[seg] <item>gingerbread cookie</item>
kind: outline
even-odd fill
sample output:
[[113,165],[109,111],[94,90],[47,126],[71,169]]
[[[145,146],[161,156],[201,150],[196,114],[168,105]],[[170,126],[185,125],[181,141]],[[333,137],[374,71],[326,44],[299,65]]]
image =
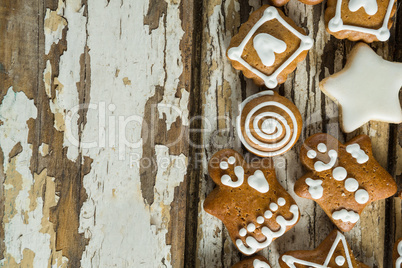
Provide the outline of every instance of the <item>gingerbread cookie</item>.
[[299,267],[332,268],[340,267],[355,268],[369,268],[369,266],[357,261],[353,255],[353,253],[348,244],[343,234],[337,230],[333,230],[321,244],[316,249],[309,251],[305,250],[291,251],[284,254],[280,257],[279,262],[281,268],[294,268]]
[[393,23],[392,18],[396,10],[396,0],[328,0],[327,4],[327,8],[325,12],[325,22],[327,31],[332,35],[339,39],[344,39],[346,38],[353,41],[362,40],[369,43],[376,41],[385,41],[389,39],[390,35],[389,29]]
[[245,147],[251,152],[262,157],[270,157],[282,154],[289,150],[297,141],[300,135],[302,127],[302,118],[299,111],[295,105],[286,98],[271,90],[267,90],[256,94],[249,97],[239,105],[239,115],[236,122],[236,127],[239,138]]
[[319,85],[321,90],[333,100],[338,103],[341,109],[340,117],[342,130],[349,133],[371,120],[393,123],[398,123],[402,122],[402,111],[399,100],[399,92],[402,85],[402,63],[385,61],[379,56],[367,45],[363,43],[358,43],[352,50],[344,69],[341,71],[328,77],[321,81]]
[[393,178],[373,157],[370,138],[365,135],[361,135],[354,138],[345,144],[340,143],[337,139],[327,134],[322,133],[313,135],[306,140],[301,148],[300,155],[303,165],[310,171],[297,181],[294,188],[297,195],[316,201],[339,229],[345,232],[350,231],[359,219],[361,213],[366,206],[372,202],[389,197],[395,194],[397,190],[397,186]]
[[222,220],[228,231],[233,242],[242,253],[246,255],[250,255],[270,245],[272,241],[281,236],[298,222],[299,218],[299,210],[294,200],[278,182],[276,177],[272,158],[259,159],[248,164],[239,153],[230,149],[224,149],[213,155],[209,162],[209,173],[213,180],[218,186],[205,198],[204,207],[205,211]]
[[251,14],[249,20],[241,26],[238,33],[232,38],[227,52],[227,56],[235,69],[241,70],[246,77],[252,78],[257,85],[265,85],[269,88],[273,88],[280,84],[285,82],[289,73],[293,72],[296,67],[298,62],[302,61],[306,56],[308,50],[313,46],[313,40],[305,34],[304,30],[296,25],[290,18],[286,17],[282,11],[272,6],[265,5],[260,8]]
[[402,238],[395,243],[395,245],[393,251],[393,258],[394,268],[402,268]]
[[234,268],[271,268],[271,267],[268,261],[262,256],[257,255],[255,256],[249,257],[238,263],[231,267]]

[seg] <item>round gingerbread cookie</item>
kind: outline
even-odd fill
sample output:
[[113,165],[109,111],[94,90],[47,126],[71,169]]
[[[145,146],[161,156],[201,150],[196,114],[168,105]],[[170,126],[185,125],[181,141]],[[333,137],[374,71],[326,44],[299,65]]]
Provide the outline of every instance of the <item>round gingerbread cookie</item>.
[[286,17],[282,11],[272,6],[265,5],[251,14],[249,20],[241,26],[238,33],[232,38],[227,52],[227,56],[235,69],[241,70],[246,77],[253,79],[257,85],[264,85],[270,88],[275,88],[278,84],[282,84],[286,81],[288,74],[294,71],[298,62],[302,61],[306,56],[308,50],[313,46],[313,40],[307,36],[304,30],[296,25],[290,18]]
[[251,96],[241,103],[239,107],[239,115],[237,118],[236,127],[239,138],[245,147],[251,152],[262,157],[271,157],[285,153],[294,146],[300,135],[302,127],[302,118],[300,113],[296,106],[288,99],[271,90],[267,90]]
[[396,11],[396,0],[328,0],[327,4],[327,8],[325,12],[325,23],[327,31],[332,35],[339,39],[348,39],[352,41],[356,41],[361,40],[370,43],[374,41],[385,41],[389,39],[390,35],[389,29],[392,27],[393,22],[392,18]]

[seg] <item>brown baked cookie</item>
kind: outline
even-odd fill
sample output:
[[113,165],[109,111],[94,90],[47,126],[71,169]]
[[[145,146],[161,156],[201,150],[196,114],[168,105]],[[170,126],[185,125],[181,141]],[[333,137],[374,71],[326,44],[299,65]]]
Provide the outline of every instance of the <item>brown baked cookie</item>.
[[280,257],[279,262],[281,268],[309,267],[332,268],[343,267],[352,268],[368,268],[370,267],[356,260],[343,234],[335,229],[327,237],[316,249],[309,251],[305,250],[293,251],[287,252]]
[[327,4],[327,8],[325,12],[325,23],[327,31],[332,35],[339,39],[344,39],[346,38],[352,41],[362,40],[368,43],[375,41],[385,41],[389,39],[390,35],[389,29],[392,27],[393,22],[392,18],[396,11],[396,0],[328,0]]
[[395,244],[393,251],[393,262],[394,268],[402,268],[402,238],[400,238]]
[[290,18],[286,17],[282,11],[272,6],[265,5],[260,8],[251,14],[249,20],[240,27],[239,32],[232,38],[227,52],[227,56],[235,69],[241,70],[246,77],[253,79],[256,84],[261,86],[265,84],[269,88],[273,88],[280,84],[284,83],[287,78],[288,74],[294,71],[298,62],[302,61],[306,56],[308,50],[313,46],[313,40],[305,34],[304,30],[296,25]]
[[252,95],[240,104],[236,127],[239,137],[244,146],[251,152],[262,157],[271,157],[285,153],[296,144],[302,129],[302,118],[298,109],[291,101],[275,92],[271,90],[267,90],[262,92]]
[[217,186],[207,197],[204,202],[204,210],[214,216],[222,220],[228,231],[233,242],[242,253],[246,255],[250,255],[270,245],[272,241],[281,236],[298,222],[299,218],[299,210],[294,200],[284,188],[280,185],[276,179],[275,171],[272,158],[268,158],[260,159],[247,163],[240,154],[231,149],[224,149],[213,155],[209,162],[209,174]]
[[266,259],[262,256],[258,255],[254,255],[256,256],[249,257],[231,267],[234,268],[271,268],[271,267],[267,259]]
[[[275,6],[280,7],[288,3],[290,1],[288,0],[271,0],[270,2]],[[322,0],[298,0],[301,2],[308,5],[315,5],[320,3],[324,1]]]
[[367,135],[361,135],[354,138],[345,144],[340,143],[337,139],[327,134],[321,133],[309,137],[304,143],[300,152],[300,157],[303,165],[310,171],[295,183],[295,193],[301,197],[311,199],[317,202],[339,229],[345,232],[350,231],[359,219],[361,213],[366,206],[372,202],[389,197],[395,194],[397,190],[397,186],[393,178],[375,159],[372,153],[371,140]]

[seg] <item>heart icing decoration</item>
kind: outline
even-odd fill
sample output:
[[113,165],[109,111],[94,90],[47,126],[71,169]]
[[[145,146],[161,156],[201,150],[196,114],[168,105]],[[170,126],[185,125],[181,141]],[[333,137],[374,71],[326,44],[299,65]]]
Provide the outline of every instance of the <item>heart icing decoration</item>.
[[269,191],[269,185],[265,177],[263,172],[260,170],[256,170],[254,173],[254,175],[249,176],[247,181],[249,185],[249,186],[262,193],[265,193]]
[[377,1],[375,0],[350,0],[349,5],[349,7],[350,11],[354,12],[358,10],[363,7],[365,11],[368,15],[373,15],[377,13],[378,9]]
[[269,34],[265,33],[261,33],[261,34],[256,35],[253,40],[253,46],[261,60],[262,63],[266,66],[271,66],[274,64],[275,60],[275,53],[280,54],[278,53],[282,53],[286,50],[287,46],[286,43],[281,40],[278,39]]

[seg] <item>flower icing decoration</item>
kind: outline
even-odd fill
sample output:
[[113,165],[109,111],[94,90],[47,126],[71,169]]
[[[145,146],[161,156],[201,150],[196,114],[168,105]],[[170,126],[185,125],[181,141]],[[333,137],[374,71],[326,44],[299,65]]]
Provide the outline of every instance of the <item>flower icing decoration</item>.
[[251,96],[244,101],[239,106],[239,115],[236,122],[236,127],[238,135],[242,143],[250,152],[263,157],[270,157],[282,154],[288,151],[297,141],[300,135],[302,127],[302,118],[298,109],[292,102],[273,91],[267,90]]
[[311,267],[316,268],[334,268],[338,267],[357,268],[368,268],[368,266],[356,260],[343,234],[337,230],[333,230],[321,244],[315,249],[310,251],[304,250],[287,252],[280,257],[279,262],[281,268]]
[[340,143],[337,139],[327,134],[322,133],[313,135],[306,140],[303,145],[300,152],[301,160],[303,164],[309,171],[295,183],[295,192],[298,196],[311,199],[317,202],[339,229],[345,232],[351,230],[358,221],[361,213],[366,206],[372,202],[389,197],[395,194],[397,190],[397,186],[393,178],[373,157],[370,138],[364,134],[356,137],[345,144]]
[[240,251],[246,255],[251,255],[260,250],[270,245],[272,241],[281,236],[298,222],[300,215],[298,207],[293,199],[285,189],[280,185],[276,179],[272,158],[259,159],[248,164],[239,153],[230,149],[224,149],[213,155],[209,162],[209,174],[217,186],[207,197],[204,202],[204,210],[210,214],[222,220],[228,231],[233,242]]

